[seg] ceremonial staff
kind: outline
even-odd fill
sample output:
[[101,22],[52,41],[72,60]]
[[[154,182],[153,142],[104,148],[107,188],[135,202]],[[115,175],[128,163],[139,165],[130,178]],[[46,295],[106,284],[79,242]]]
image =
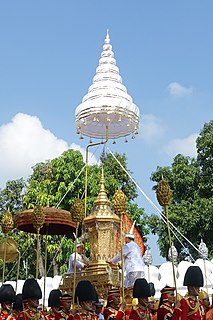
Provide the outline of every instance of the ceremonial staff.
[[32,218],[33,226],[36,230],[37,232],[37,242],[36,259],[36,279],[38,279],[38,274],[39,256],[39,239],[40,229],[42,228],[45,221],[45,215],[44,211],[40,205],[36,205],[32,213]]
[[123,303],[125,299],[124,296],[124,268],[123,249],[123,217],[126,212],[127,206],[127,200],[125,195],[122,190],[121,191],[120,189],[116,191],[113,197],[113,205],[115,213],[120,217],[120,234],[121,252],[121,272],[122,270],[121,287],[122,291],[121,294],[122,301]]
[[2,221],[2,230],[4,234],[6,239],[4,245],[3,265],[2,283],[4,283],[5,271],[6,256],[7,250],[7,241],[9,232],[12,230],[14,222],[11,214],[9,210],[9,209],[3,214]]
[[15,292],[17,289],[17,285],[19,273],[20,265],[20,253],[18,249],[17,248],[17,244],[15,240],[9,237],[9,234],[12,229],[14,224],[12,215],[10,211],[9,212],[9,208],[3,215],[1,223],[2,231],[5,235],[5,239],[2,240],[0,244],[0,258],[3,258],[3,266],[2,283],[3,285],[5,278],[5,266],[6,262],[13,262],[16,258],[18,254],[18,264],[16,280],[16,287]]
[[74,203],[71,208],[70,210],[72,218],[73,221],[76,222],[76,229],[74,247],[74,265],[73,282],[73,286],[72,299],[72,303],[71,308],[75,309],[74,308],[75,296],[76,278],[76,269],[77,251],[76,253],[77,247],[77,241],[79,224],[83,221],[84,217],[84,207],[80,199],[78,198],[76,199],[75,199]]
[[168,181],[167,181],[162,178],[162,179],[158,184],[156,192],[158,203],[164,208],[164,212],[166,216],[166,219],[168,234],[169,243],[170,251],[172,266],[173,276],[174,284],[176,292],[176,297],[177,295],[177,291],[176,278],[174,264],[174,259],[172,247],[172,243],[170,229],[168,216],[168,212],[169,206],[171,202],[172,198],[172,191],[170,188]]

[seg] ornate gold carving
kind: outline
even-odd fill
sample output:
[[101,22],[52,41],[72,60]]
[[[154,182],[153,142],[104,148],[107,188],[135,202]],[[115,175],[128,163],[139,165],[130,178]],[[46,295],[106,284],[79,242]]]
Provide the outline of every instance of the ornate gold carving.
[[170,190],[169,182],[163,179],[158,183],[158,186],[156,191],[157,199],[159,203],[162,207],[164,207],[170,204],[172,197],[172,193],[173,193],[171,189]]
[[45,219],[45,214],[41,206],[40,205],[36,205],[32,213],[32,216],[33,226],[37,231],[39,234],[39,231],[42,227],[44,223]]
[[9,210],[9,208],[3,215],[1,224],[3,233],[6,235],[12,230],[14,223],[12,215]]
[[119,215],[119,216],[125,213],[127,208],[127,200],[125,195],[122,190],[120,190],[120,189],[116,191],[113,197],[113,205],[115,213]]
[[70,210],[72,218],[73,221],[81,223],[84,217],[84,206],[79,198],[76,198],[73,205],[71,206]]

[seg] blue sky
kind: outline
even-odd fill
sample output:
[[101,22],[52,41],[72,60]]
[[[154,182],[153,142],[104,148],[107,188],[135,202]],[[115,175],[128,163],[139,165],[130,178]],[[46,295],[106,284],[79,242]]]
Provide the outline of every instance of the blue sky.
[[[140,128],[138,137],[125,144],[121,138],[114,147],[110,141],[108,145],[110,150],[125,153],[134,178],[151,200],[157,205],[156,200],[149,177],[159,164],[161,166],[170,165],[175,155],[179,153],[196,157],[195,140],[206,121],[212,120],[213,82],[213,46],[211,37],[213,32],[213,0],[201,1],[197,0],[177,1],[166,0],[104,1],[61,1],[47,0],[43,1],[3,0],[0,3],[0,168],[0,188],[4,187],[6,181],[22,177],[26,178],[31,172],[31,168],[35,163],[59,156],[63,151],[71,147],[84,149],[89,140],[81,141],[76,133],[74,122],[75,109],[80,103],[92,82],[108,28],[116,60],[123,82],[136,105],[140,108]],[[156,213],[155,210],[139,192],[138,203],[145,208],[148,213]],[[149,242],[156,263],[160,262],[152,236]]]

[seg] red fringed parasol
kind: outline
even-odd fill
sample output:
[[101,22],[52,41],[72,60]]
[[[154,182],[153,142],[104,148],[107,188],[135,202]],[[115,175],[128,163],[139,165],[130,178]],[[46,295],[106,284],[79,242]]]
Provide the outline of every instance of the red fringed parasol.
[[[44,207],[43,210],[45,214],[45,220],[43,225],[39,233],[44,235],[48,234],[49,235],[61,235],[70,234],[76,230],[76,223],[72,220],[70,212],[65,210],[49,207]],[[32,233],[37,233],[37,230],[34,228],[32,214],[34,209],[30,209],[22,212],[17,213],[15,217],[16,225],[17,229],[27,232]]]

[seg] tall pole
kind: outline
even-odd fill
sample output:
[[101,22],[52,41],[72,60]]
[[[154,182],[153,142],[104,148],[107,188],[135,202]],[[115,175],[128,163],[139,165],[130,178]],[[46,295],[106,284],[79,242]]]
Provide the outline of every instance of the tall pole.
[[44,290],[43,299],[43,312],[44,310],[45,305],[46,293],[46,285],[47,269],[47,250],[48,238],[47,236],[48,232],[46,232],[45,239],[45,254],[44,269],[44,283],[43,292]]
[[166,219],[168,234],[169,243],[171,259],[172,263],[172,267],[173,275],[174,285],[176,292],[176,297],[177,295],[177,290],[176,279],[174,263],[174,257],[172,247],[172,243],[170,229],[168,215],[168,205],[165,205],[165,209]]
[[39,254],[39,250],[40,248],[39,244],[40,238],[39,239],[40,230],[42,227],[45,221],[45,214],[41,206],[37,205],[36,205],[32,213],[32,217],[33,227],[36,229],[37,233],[37,242],[36,259],[36,279],[38,279]]
[[121,270],[122,274],[120,275],[122,275],[121,280],[121,301],[124,302],[124,265],[123,248],[123,214],[121,214],[120,225],[120,229],[121,245]]
[[125,301],[124,286],[124,266],[123,247],[123,217],[126,212],[127,206],[127,200],[125,195],[120,189],[116,191],[113,197],[113,205],[115,213],[119,215],[120,217],[120,239],[121,249],[121,268],[122,273],[121,284],[121,299],[123,303]]
[[71,308],[74,309],[75,298],[75,294],[76,280],[76,268],[77,252],[77,239],[79,224],[79,222],[77,222],[76,231],[76,235],[74,245],[74,263],[73,270],[74,268],[73,277],[73,286],[72,299],[72,303]]
[[72,303],[70,308],[73,309],[74,309],[75,297],[76,277],[76,270],[77,252],[77,243],[79,224],[83,221],[84,215],[84,208],[82,203],[80,199],[78,198],[76,198],[70,210],[72,218],[73,221],[76,222],[76,232],[74,246],[74,263],[73,268],[74,270],[73,275],[73,279],[72,298]]

